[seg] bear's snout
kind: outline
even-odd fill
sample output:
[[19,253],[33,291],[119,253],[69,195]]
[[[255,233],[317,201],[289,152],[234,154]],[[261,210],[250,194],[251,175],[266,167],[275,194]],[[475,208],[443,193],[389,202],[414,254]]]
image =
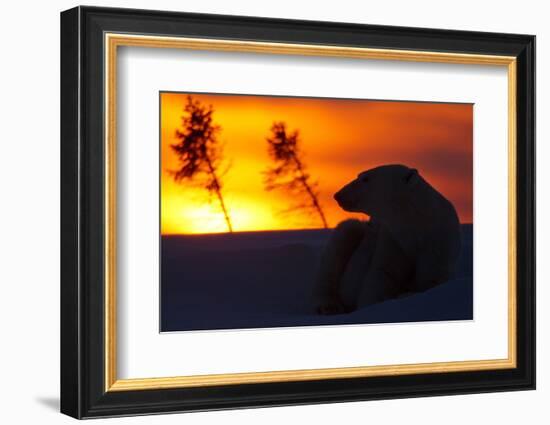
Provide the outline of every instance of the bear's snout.
[[348,212],[364,212],[362,204],[363,199],[366,195],[366,191],[364,183],[360,180],[356,179],[347,184],[341,188],[334,194],[334,198],[337,202],[340,208]]
[[340,207],[347,211],[354,208],[355,200],[355,196],[352,196],[354,192],[350,183],[342,188],[334,194],[334,198]]

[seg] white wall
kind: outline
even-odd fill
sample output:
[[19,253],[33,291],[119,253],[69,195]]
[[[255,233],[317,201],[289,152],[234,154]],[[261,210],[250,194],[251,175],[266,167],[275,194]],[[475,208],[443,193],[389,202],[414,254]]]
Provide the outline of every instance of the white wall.
[[[77,4],[69,1],[56,0],[47,2],[10,1],[3,4],[0,28],[2,45],[0,89],[1,120],[0,131],[0,175],[2,202],[0,213],[0,284],[6,291],[0,302],[1,349],[0,354],[0,414],[4,423],[69,423],[70,419],[58,414],[59,336],[59,12]],[[549,315],[545,308],[550,300],[547,282],[550,277],[550,267],[548,262],[550,229],[546,220],[550,213],[547,184],[550,179],[550,169],[544,162],[549,159],[549,116],[550,29],[543,1],[465,1],[457,2],[427,1],[361,2],[356,0],[316,1],[279,0],[270,2],[238,0],[203,0],[194,2],[161,0],[154,1],[96,1],[95,5],[144,8],[380,24],[536,34],[538,47],[538,172],[538,391],[522,392],[277,408],[148,417],[139,417],[115,420],[109,423],[182,423],[197,424],[212,423],[245,424],[311,421],[317,423],[340,423],[348,420],[375,423],[440,424],[489,423],[510,424],[524,421],[535,424],[547,422],[550,415],[546,405],[550,397],[550,372]]]

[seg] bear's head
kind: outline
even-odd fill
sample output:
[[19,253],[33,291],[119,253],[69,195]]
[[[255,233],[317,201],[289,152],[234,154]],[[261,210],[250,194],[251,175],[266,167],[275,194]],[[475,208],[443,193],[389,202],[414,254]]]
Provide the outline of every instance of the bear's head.
[[395,207],[395,200],[404,199],[411,190],[421,179],[416,170],[403,165],[384,165],[360,173],[357,178],[346,185],[335,194],[334,197],[340,207],[349,212],[361,212],[374,217],[379,217],[387,214],[389,208]]

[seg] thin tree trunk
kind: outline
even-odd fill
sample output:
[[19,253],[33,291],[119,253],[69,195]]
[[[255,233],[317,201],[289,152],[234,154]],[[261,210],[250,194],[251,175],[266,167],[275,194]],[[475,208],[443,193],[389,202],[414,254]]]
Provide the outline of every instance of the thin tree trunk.
[[211,174],[214,181],[216,195],[217,195],[228,229],[231,234],[233,231],[232,224],[227,210],[221,193],[221,190],[217,176],[210,160],[207,156],[206,159],[208,164],[209,170]]
[[[221,191],[218,185],[218,189],[216,191],[219,200],[224,216],[228,229],[228,231],[232,233],[233,231],[232,224],[229,216],[222,196]],[[214,178],[217,180],[216,176]]]
[[322,209],[315,194],[308,183],[304,173],[302,165],[299,159],[295,155],[294,159],[300,174],[300,179],[310,197],[311,197],[313,205],[322,220],[323,226],[326,230],[328,228],[328,224],[326,218]]

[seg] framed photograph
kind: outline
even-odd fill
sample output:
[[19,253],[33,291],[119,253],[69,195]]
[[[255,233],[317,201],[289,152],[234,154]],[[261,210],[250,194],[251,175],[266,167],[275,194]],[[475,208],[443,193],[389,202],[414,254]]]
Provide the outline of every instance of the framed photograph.
[[535,36],[119,9],[79,7],[61,13],[61,257],[61,412],[79,418],[535,389],[535,109]]

